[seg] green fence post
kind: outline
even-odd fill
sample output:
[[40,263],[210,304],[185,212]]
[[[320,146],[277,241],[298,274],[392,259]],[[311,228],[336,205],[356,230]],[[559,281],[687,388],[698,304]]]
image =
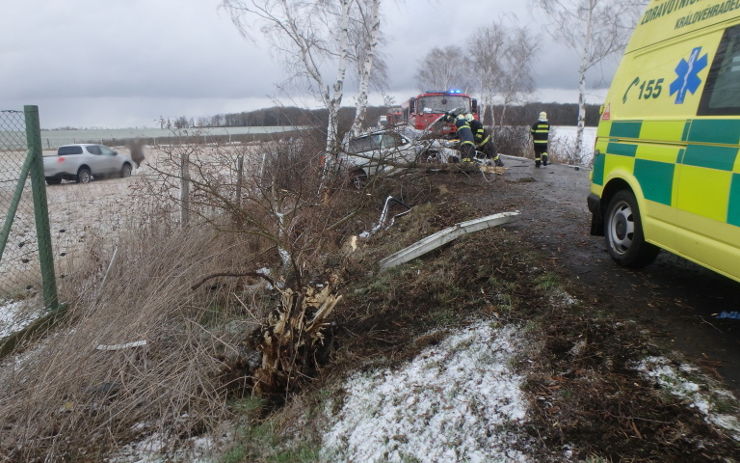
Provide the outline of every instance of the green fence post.
[[32,105],[24,106],[28,152],[32,159],[30,173],[32,188],[40,265],[42,277],[44,304],[47,309],[54,310],[58,308],[58,301],[49,220],[45,181],[43,170],[42,147],[39,118],[38,106]]

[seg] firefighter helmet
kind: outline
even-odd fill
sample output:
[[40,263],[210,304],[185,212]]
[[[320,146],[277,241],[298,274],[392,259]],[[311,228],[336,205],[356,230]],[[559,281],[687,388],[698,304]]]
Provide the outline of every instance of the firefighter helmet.
[[547,116],[546,112],[542,111],[544,112],[540,112],[539,116],[539,120],[542,121],[547,121]]
[[474,117],[472,113],[469,113],[465,115],[467,121],[469,122],[473,121]]

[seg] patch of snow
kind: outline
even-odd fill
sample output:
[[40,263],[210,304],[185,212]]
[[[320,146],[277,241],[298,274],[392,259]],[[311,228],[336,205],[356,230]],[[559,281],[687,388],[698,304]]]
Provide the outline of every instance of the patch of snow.
[[566,308],[571,306],[579,302],[578,299],[571,295],[565,291],[560,289],[555,289],[550,296],[550,303],[554,306],[560,308]]
[[30,309],[28,301],[16,301],[0,300],[0,339],[4,338],[21,330],[43,315],[43,311]]
[[[172,449],[173,441],[159,432],[155,432],[140,440],[127,445],[122,448],[106,460],[107,463],[166,463],[177,462],[200,463],[214,463],[218,461],[215,450],[218,444],[216,440],[208,436],[193,437],[182,443],[178,443],[176,450]],[[148,426],[143,422],[132,427],[137,431]]]
[[346,395],[343,406],[331,428],[323,437],[322,459],[334,462],[400,462],[413,461],[436,462],[488,462],[492,461],[525,462],[530,460],[520,449],[527,446],[527,438],[516,432],[527,412],[526,400],[521,391],[522,378],[513,371],[510,365],[520,349],[521,342],[514,328],[495,329],[487,324],[469,328],[449,337],[438,345],[426,349],[416,358],[398,371],[386,370],[353,374],[344,385]]
[[732,404],[732,408],[737,410],[738,404],[737,400],[730,391],[719,389],[713,387],[703,391],[700,385],[685,377],[685,373],[697,374],[698,369],[692,366],[682,365],[676,368],[669,359],[662,357],[648,357],[635,366],[636,370],[675,396],[687,401],[691,407],[697,409],[705,416],[705,420],[730,432],[735,440],[740,441],[740,421],[736,415],[721,414],[716,409],[716,403],[720,401]]

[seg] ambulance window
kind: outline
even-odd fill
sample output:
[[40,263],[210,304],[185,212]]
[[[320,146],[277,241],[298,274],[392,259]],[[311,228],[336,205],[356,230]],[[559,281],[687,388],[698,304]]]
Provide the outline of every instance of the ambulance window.
[[727,29],[718,50],[708,77],[699,110],[699,115],[740,115],[740,26],[736,26]]

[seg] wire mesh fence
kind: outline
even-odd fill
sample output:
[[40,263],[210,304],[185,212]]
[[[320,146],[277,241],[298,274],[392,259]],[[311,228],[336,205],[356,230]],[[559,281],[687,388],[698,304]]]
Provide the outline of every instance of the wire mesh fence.
[[[0,115],[0,215],[3,221],[3,230],[7,230],[7,225],[12,220],[5,243],[4,251],[0,251],[0,299],[17,297],[29,292],[39,291],[41,284],[41,276],[39,263],[31,179],[24,172],[24,165],[28,157],[25,116],[23,111],[1,110]],[[12,210],[13,198],[20,193],[20,199],[14,214]],[[18,187],[20,178],[25,178],[21,189]],[[0,234],[0,249],[2,249],[2,237]]]

